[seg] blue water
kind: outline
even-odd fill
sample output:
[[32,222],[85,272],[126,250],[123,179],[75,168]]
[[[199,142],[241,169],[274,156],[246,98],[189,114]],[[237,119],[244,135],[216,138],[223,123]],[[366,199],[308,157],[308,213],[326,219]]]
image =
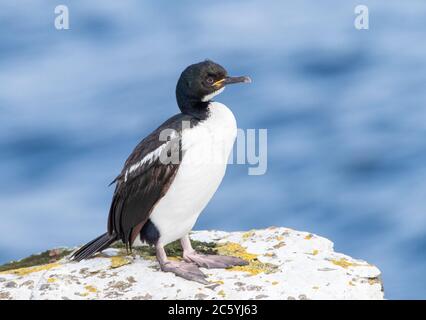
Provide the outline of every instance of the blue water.
[[383,271],[386,298],[426,298],[426,92],[426,3],[422,1],[363,1],[370,9],[370,30],[358,31],[353,26],[355,1],[268,1],[199,1],[155,1],[60,1],[70,9],[70,30],[58,31],[53,25],[55,1],[1,1],[0,10],[0,263],[56,246],[81,244],[104,231],[112,190],[106,187],[120,170],[124,160],[137,142],[168,117],[177,112],[174,96],[174,87],[179,74],[186,65],[208,58],[223,64],[232,74],[252,76],[253,85],[228,88],[218,99],[232,108],[241,128],[268,128],[268,172],[262,176],[248,176],[246,165],[231,165],[223,184],[197,224],[198,229],[244,230],[277,225],[313,232],[331,239],[337,250],[375,264]]

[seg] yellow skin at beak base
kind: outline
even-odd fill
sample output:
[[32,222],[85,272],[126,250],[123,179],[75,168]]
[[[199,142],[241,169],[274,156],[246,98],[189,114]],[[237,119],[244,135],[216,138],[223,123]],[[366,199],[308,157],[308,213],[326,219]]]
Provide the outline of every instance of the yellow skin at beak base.
[[213,83],[213,86],[216,88],[220,88],[220,87],[225,80],[225,78],[220,80],[219,80]]

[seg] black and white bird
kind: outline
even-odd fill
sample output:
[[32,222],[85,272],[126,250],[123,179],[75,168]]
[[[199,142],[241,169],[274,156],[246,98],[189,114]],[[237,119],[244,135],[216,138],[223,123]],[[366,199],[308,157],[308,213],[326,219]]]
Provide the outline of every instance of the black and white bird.
[[[249,77],[230,77],[222,66],[209,60],[188,66],[183,72],[177,82],[176,93],[177,102],[181,112],[169,119],[139,143],[128,158],[119,176],[113,181],[116,185],[109,214],[107,232],[83,246],[73,254],[72,259],[78,261],[88,258],[105,249],[115,242],[121,240],[130,248],[138,236],[142,241],[155,246],[157,259],[163,271],[172,272],[181,277],[202,283],[208,283],[205,276],[197,267],[214,268],[226,268],[231,266],[247,264],[244,260],[228,256],[199,254],[193,249],[188,235],[200,214],[213,196],[222,181],[237,132],[236,120],[231,110],[223,104],[211,100],[223,91],[226,85],[251,82]],[[183,249],[183,261],[169,261],[163,247],[179,238]]]

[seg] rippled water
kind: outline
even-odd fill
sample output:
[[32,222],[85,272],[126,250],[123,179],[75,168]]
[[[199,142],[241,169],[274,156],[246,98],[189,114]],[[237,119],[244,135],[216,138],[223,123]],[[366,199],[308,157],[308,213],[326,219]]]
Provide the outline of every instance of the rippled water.
[[78,245],[104,231],[112,190],[106,187],[120,170],[124,160],[138,141],[177,110],[174,98],[174,87],[179,74],[186,65],[208,58],[223,64],[233,75],[248,74],[254,79],[253,85],[228,88],[218,100],[232,107],[241,128],[268,128],[268,173],[262,176],[249,176],[245,165],[231,165],[223,184],[197,224],[198,229],[210,228],[230,230],[257,228],[280,225],[313,232],[333,240],[337,250],[372,262],[383,270],[386,298],[426,298],[426,142],[426,40],[426,3],[422,1],[362,1],[370,7],[370,30],[358,31],[353,26],[355,1],[323,1],[319,4],[304,0],[290,3],[272,1],[266,6],[261,1],[239,1],[144,3],[140,1],[61,1],[70,8],[70,30],[57,31],[53,24],[55,4],[49,1],[29,2],[1,1],[0,11],[0,263],[59,245]]

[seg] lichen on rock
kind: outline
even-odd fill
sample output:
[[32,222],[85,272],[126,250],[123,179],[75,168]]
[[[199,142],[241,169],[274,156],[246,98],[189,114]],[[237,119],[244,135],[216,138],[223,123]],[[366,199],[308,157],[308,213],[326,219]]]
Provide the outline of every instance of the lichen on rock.
[[4,272],[4,271],[20,269],[51,263],[58,261],[64,257],[70,254],[73,250],[72,249],[58,248],[56,249],[48,250],[41,253],[32,255],[26,258],[22,259],[18,261],[12,261],[3,265],[0,265],[0,273]]
[[[221,244],[216,247],[218,254],[238,257],[250,263],[245,266],[237,266],[227,269],[233,271],[239,271],[246,272],[252,275],[256,275],[263,272],[266,273],[270,273],[277,269],[277,266],[270,263],[264,263],[258,260],[258,255],[254,254],[248,253],[244,247],[237,243],[229,242]],[[245,237],[243,234],[243,240]]]
[[[247,232],[200,231],[191,233],[193,247],[198,251],[207,254],[216,254],[237,256],[248,261],[249,265],[224,269],[200,269],[208,275],[209,285],[204,285],[186,280],[160,270],[152,247],[138,245],[132,252],[127,253],[124,246],[118,244],[93,258],[78,263],[68,261],[65,256],[71,253],[73,249],[55,249],[18,261],[13,262],[0,267],[0,299],[175,299],[383,299],[383,289],[379,269],[363,261],[354,259],[346,255],[334,252],[331,241],[313,234],[284,228],[272,227],[264,230],[251,230]],[[166,253],[173,259],[180,259],[182,250],[178,242],[166,246]]]

